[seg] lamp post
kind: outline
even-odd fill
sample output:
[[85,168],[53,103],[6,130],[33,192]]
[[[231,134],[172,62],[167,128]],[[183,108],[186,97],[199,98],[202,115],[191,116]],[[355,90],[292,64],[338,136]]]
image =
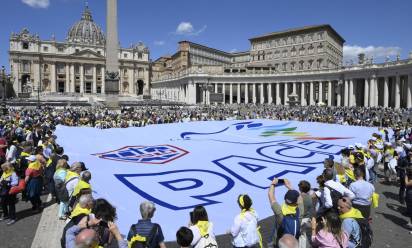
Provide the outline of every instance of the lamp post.
[[1,71],[2,87],[3,88],[2,101],[4,103],[6,99],[6,75],[5,68],[6,67],[2,66]]

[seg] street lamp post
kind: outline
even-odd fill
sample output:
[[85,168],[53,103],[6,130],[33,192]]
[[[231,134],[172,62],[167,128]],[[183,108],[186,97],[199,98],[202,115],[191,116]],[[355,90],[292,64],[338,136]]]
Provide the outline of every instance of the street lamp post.
[[6,78],[7,80],[6,75],[5,68],[3,65],[1,69],[2,86],[3,89],[2,100],[3,104],[6,100]]

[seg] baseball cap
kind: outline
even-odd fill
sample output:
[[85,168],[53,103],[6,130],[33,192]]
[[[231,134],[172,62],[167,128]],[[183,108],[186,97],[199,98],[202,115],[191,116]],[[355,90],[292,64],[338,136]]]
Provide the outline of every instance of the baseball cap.
[[286,194],[285,195],[285,202],[288,204],[296,204],[299,196],[300,195],[298,191],[294,190],[288,190]]

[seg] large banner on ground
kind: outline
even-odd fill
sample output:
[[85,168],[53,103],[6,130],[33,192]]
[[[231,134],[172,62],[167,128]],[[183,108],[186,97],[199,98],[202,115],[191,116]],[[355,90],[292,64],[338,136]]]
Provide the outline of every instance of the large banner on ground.
[[[198,122],[155,125],[139,128],[113,129],[102,130],[91,128],[57,126],[58,141],[65,149],[70,158],[70,162],[83,161],[92,173],[92,185],[95,197],[104,197],[117,207],[118,221],[122,233],[127,234],[129,227],[140,219],[139,204],[146,200],[153,201],[157,206],[153,221],[161,224],[166,240],[174,240],[177,229],[188,224],[190,211],[197,205],[205,205],[210,219],[214,223],[216,235],[225,233],[231,226],[234,218],[240,211],[236,201],[239,194],[249,194],[261,219],[272,215],[267,196],[267,190],[273,177],[286,178],[292,181],[295,188],[300,180],[307,180],[316,188],[316,177],[322,172],[324,158],[337,157],[342,148],[357,142],[365,143],[376,129],[371,128],[291,121],[246,120],[242,121],[222,121]],[[283,185],[276,189],[277,198],[283,203],[283,196],[286,190]]]

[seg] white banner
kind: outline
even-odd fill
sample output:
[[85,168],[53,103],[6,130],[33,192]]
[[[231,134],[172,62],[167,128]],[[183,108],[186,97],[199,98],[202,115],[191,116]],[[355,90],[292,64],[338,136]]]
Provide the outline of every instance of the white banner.
[[[365,143],[376,129],[370,128],[292,121],[247,120],[243,121],[220,121],[154,125],[141,128],[113,129],[102,130],[91,128],[57,126],[58,141],[65,149],[70,158],[70,164],[76,161],[83,161],[92,173],[92,185],[96,198],[104,197],[117,207],[118,221],[122,233],[127,234],[129,227],[140,219],[139,204],[146,199],[155,202],[157,210],[152,221],[159,223],[162,227],[166,240],[175,240],[175,233],[180,226],[186,226],[189,221],[189,212],[197,205],[205,205],[210,219],[214,223],[216,235],[222,234],[231,227],[234,218],[239,211],[236,200],[239,194],[247,193],[252,197],[253,205],[262,219],[271,216],[272,212],[267,199],[267,189],[273,177],[286,178],[292,181],[295,188],[300,180],[308,180],[313,187],[317,187],[315,178],[323,171],[323,159],[337,156],[343,147],[358,142]],[[282,201],[286,188],[282,186],[276,189],[277,198]]]

